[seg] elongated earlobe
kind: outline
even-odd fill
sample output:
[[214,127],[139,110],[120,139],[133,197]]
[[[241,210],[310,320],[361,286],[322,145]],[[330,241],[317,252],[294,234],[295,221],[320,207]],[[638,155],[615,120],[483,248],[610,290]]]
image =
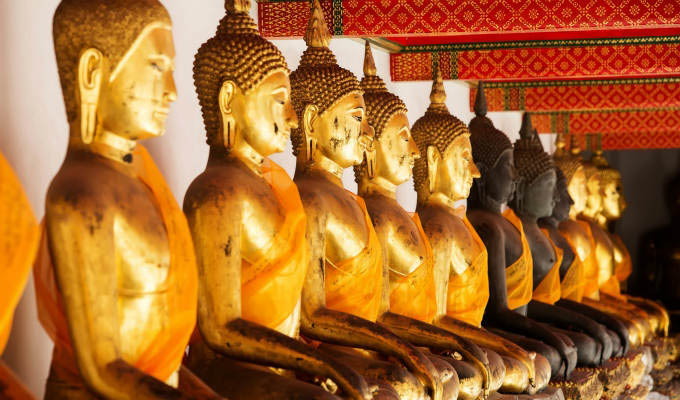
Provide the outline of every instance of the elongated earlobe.
[[80,122],[81,140],[86,144],[90,144],[93,140],[97,123],[97,111],[101,89],[103,56],[99,50],[93,48],[89,48],[82,53],[79,61],[78,74],[78,83],[80,107]]
[[439,163],[441,159],[441,156],[438,149],[434,146],[428,146],[427,151],[427,166],[428,178],[429,192],[434,193],[437,187],[436,183],[438,168]]
[[237,127],[231,104],[236,86],[234,82],[230,81],[225,81],[220,90],[218,102],[219,103],[222,126],[222,138],[223,144],[226,148],[230,148],[234,145]]
[[309,162],[313,161],[313,157],[317,147],[317,141],[314,135],[314,130],[313,125],[316,120],[318,116],[318,107],[315,105],[308,105],[305,109],[303,113],[303,126],[302,126],[304,138],[306,156],[306,161]]

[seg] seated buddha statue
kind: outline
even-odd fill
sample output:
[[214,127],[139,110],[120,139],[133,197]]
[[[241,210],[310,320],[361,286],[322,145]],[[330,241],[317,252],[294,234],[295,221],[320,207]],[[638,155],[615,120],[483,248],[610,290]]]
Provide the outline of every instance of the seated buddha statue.
[[260,36],[256,24],[249,15],[250,1],[227,1],[227,14],[220,22],[216,34],[201,46],[195,58],[194,78],[210,148],[206,169],[191,184],[185,196],[184,207],[193,239],[199,273],[198,316],[199,338],[192,340],[188,363],[192,370],[219,393],[231,399],[274,398],[333,398],[321,388],[244,362],[299,371],[307,375],[334,381],[346,397],[361,399],[369,397],[368,388],[362,377],[344,365],[324,356],[298,339],[301,296],[309,255],[305,244],[306,218],[296,186],[283,169],[266,157],[284,150],[292,128],[297,127],[297,117],[290,102],[289,71],[284,57],[274,45]]
[[175,54],[170,19],[164,7],[157,0],[62,0],[54,16],[54,45],[70,130],[66,157],[48,189],[43,233],[34,269],[39,319],[55,344],[45,395],[47,399],[133,398],[137,399],[218,398],[206,385],[181,366],[187,344],[195,326],[197,295],[196,263],[186,220],[152,158],[136,141],[162,135],[169,104],[177,98],[173,75]]
[[366,105],[368,122],[375,129],[374,144],[374,165],[369,165],[367,161],[354,168],[360,194],[363,198],[381,244],[386,259],[384,284],[388,285],[389,300],[378,320],[399,336],[415,345],[426,347],[437,353],[462,354],[463,361],[447,356],[444,360],[454,367],[458,374],[460,399],[474,399],[499,389],[503,381],[505,368],[498,355],[490,361],[485,353],[475,344],[433,324],[437,316],[437,302],[433,253],[419,220],[418,214],[409,214],[396,202],[396,188],[411,177],[413,164],[420,154],[411,134],[404,104],[398,97],[388,92],[382,79],[376,75],[370,45],[366,42],[365,75],[361,82]]
[[556,173],[552,158],[545,152],[537,135],[533,130],[529,113],[524,113],[520,138],[514,145],[514,159],[519,178],[514,197],[510,203],[510,207],[519,218],[531,251],[533,268],[532,272],[533,288],[532,300],[528,303],[527,314],[532,319],[550,324],[559,329],[555,329],[556,333],[568,336],[577,345],[578,365],[593,366],[599,365],[603,359],[603,350],[611,354],[611,342],[604,327],[584,315],[554,305],[561,297],[560,269],[564,253],[541,230],[538,225],[538,219],[552,214],[555,201]]
[[446,96],[439,68],[435,68],[435,77],[430,98],[431,103],[424,116],[417,120],[413,127],[413,137],[423,155],[414,162],[414,181],[418,198],[417,215],[427,237],[433,257],[434,292],[436,309],[434,316],[435,324],[484,348],[491,370],[505,370],[505,374],[489,388],[506,393],[534,392],[547,383],[547,379],[539,385],[530,384],[534,379],[534,362],[529,354],[518,346],[481,328],[480,325],[488,297],[488,278],[486,272],[486,249],[476,233],[465,217],[464,209],[455,208],[454,202],[467,198],[472,181],[478,174],[470,155],[469,131],[465,124],[450,114],[445,104]]
[[488,271],[490,291],[489,303],[485,311],[483,324],[488,327],[501,329],[500,333],[525,348],[542,355],[549,360],[552,377],[567,377],[576,366],[577,356],[576,349],[568,338],[558,334],[526,316],[526,306],[531,299],[533,290],[531,252],[519,219],[510,209],[505,215],[501,211],[502,205],[510,200],[513,194],[517,177],[514,161],[512,145],[506,135],[496,129],[486,115],[486,107],[475,107],[476,116],[470,123],[472,154],[481,176],[474,184],[468,201],[468,218],[486,246],[488,254]]
[[[436,368],[425,354],[386,328],[378,319],[384,306],[383,263],[382,248],[362,199],[344,188],[341,178],[345,169],[360,164],[372,144],[371,129],[367,122],[363,91],[357,78],[349,71],[339,66],[328,45],[331,37],[324,20],[319,1],[315,0],[304,39],[307,44],[298,68],[290,74],[291,98],[300,126],[292,129],[291,136],[297,163],[294,181],[298,187],[307,219],[306,239],[311,253],[302,292],[301,317],[301,332],[304,336],[333,346],[320,345],[321,351],[332,353],[363,375],[391,385],[403,399],[422,398],[428,393],[435,399],[441,399],[443,390]],[[386,361],[387,357],[398,360],[399,364]]]
[[[28,279],[36,252],[39,236],[39,228],[30,204],[18,179],[8,162],[0,152],[0,180],[2,187],[0,191],[0,266],[3,278],[0,284],[0,356],[4,350],[11,332],[14,311],[22,295],[24,287]],[[20,380],[4,362],[0,361],[0,398],[15,399],[32,399],[33,397]]]
[[[628,329],[622,321],[594,308],[581,304],[584,297],[598,298],[598,275],[596,261],[592,250],[594,246],[588,223],[577,218],[582,212],[585,207],[587,200],[586,177],[576,137],[572,134],[570,152],[565,151],[565,143],[562,137],[558,137],[556,144],[556,150],[553,158],[557,169],[558,175],[563,174],[566,191],[559,190],[560,182],[558,178],[558,201],[551,218],[545,219],[544,228],[548,230],[554,243],[562,248],[565,259],[569,259],[571,253],[575,255],[574,262],[580,262],[582,269],[581,276],[578,282],[573,281],[566,270],[562,279],[562,298],[556,303],[561,307],[568,308],[585,315],[603,325],[607,328],[612,344],[612,355],[621,356],[626,353],[630,342]],[[552,228],[553,224],[558,222],[557,232]],[[566,279],[568,286],[577,290],[572,290],[564,286]]]

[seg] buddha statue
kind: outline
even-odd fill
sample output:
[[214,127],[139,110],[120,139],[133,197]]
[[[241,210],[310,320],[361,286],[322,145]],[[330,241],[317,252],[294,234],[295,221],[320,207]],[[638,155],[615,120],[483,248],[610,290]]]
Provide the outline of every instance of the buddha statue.
[[414,181],[418,199],[417,213],[432,250],[435,285],[436,312],[434,316],[435,324],[484,348],[491,370],[505,370],[505,375],[496,383],[491,385],[491,390],[498,389],[504,393],[534,392],[547,384],[547,380],[534,384],[534,362],[531,355],[518,346],[481,328],[481,322],[488,296],[488,278],[486,272],[486,250],[481,240],[465,217],[465,210],[454,207],[454,203],[467,197],[473,179],[479,176],[471,157],[468,128],[463,123],[448,112],[445,103],[446,96],[439,69],[435,67],[435,74],[431,96],[431,103],[425,114],[413,125],[413,136],[423,156],[416,159],[414,165]]
[[290,102],[291,91],[287,63],[278,49],[259,34],[256,24],[249,15],[250,1],[228,0],[226,4],[226,16],[220,21],[216,34],[201,46],[195,58],[194,79],[210,148],[207,167],[191,184],[185,196],[184,207],[193,239],[199,273],[198,312],[199,338],[192,340],[188,363],[192,370],[219,393],[231,399],[335,398],[321,388],[244,362],[298,371],[307,375],[336,382],[345,397],[360,399],[370,398],[367,384],[361,376],[342,364],[317,352],[314,348],[298,339],[302,287],[304,282],[309,254],[305,244],[306,218],[296,186],[283,169],[266,157],[284,150],[292,129],[298,126],[297,117]]
[[[437,369],[425,354],[387,329],[378,319],[387,307],[383,265],[382,248],[362,199],[344,188],[341,179],[345,169],[360,164],[366,155],[371,166],[372,130],[367,122],[363,91],[357,78],[349,71],[339,66],[328,45],[331,37],[324,20],[319,1],[315,0],[304,39],[307,44],[298,68],[291,73],[291,100],[299,121],[299,128],[292,128],[291,137],[297,162],[294,180],[298,187],[307,218],[307,243],[311,252],[302,293],[300,332],[306,337],[332,345],[321,345],[319,350],[335,355],[365,376],[391,385],[403,399],[422,398],[427,394],[435,399],[442,399],[443,389]],[[383,361],[384,356],[396,359],[402,364]]]
[[137,399],[220,398],[181,364],[187,343],[195,325],[197,287],[196,264],[186,219],[150,155],[136,141],[162,135],[169,106],[177,98],[173,75],[175,54],[170,19],[164,7],[157,0],[62,0],[54,16],[54,45],[70,130],[67,154],[47,193],[43,234],[34,269],[39,319],[55,344],[46,390],[46,399],[133,398]]
[[[39,228],[30,204],[18,179],[8,162],[0,152],[0,181],[2,185],[0,192],[0,266],[3,278],[0,284],[0,356],[4,350],[10,335],[15,309],[21,297],[25,285],[28,279],[36,252],[39,236]],[[0,361],[0,398],[15,399],[32,399],[33,397],[17,376],[10,369],[4,362]]]
[[480,100],[475,108],[476,117],[470,122],[472,156],[482,177],[474,182],[468,202],[468,218],[486,246],[488,253],[488,269],[490,292],[489,303],[485,311],[483,325],[494,328],[496,332],[529,350],[540,354],[549,360],[552,378],[569,376],[575,367],[577,359],[576,349],[567,337],[556,333],[526,316],[526,306],[531,299],[533,290],[532,261],[530,249],[519,218],[510,210],[504,215],[501,210],[502,205],[510,200],[515,190],[515,182],[518,178],[514,163],[512,144],[504,134],[496,129],[486,115],[485,101]]
[[430,354],[432,361],[444,360],[455,368],[459,380],[458,399],[486,398],[489,392],[498,390],[503,382],[505,368],[499,356],[494,357],[495,365],[491,366],[486,354],[476,345],[446,330],[433,325],[438,313],[433,253],[419,220],[418,213],[410,215],[396,202],[396,188],[411,178],[414,162],[421,156],[411,134],[404,104],[398,97],[388,92],[382,79],[377,76],[370,47],[367,41],[364,71],[364,77],[361,82],[364,93],[368,122],[375,129],[374,144],[374,166],[366,162],[354,167],[359,193],[364,200],[386,258],[384,285],[388,285],[389,299],[383,300],[389,304],[377,319],[399,336],[415,345],[426,347],[437,353],[462,354],[464,361],[449,357],[441,358]]
[[561,287],[560,270],[563,258],[563,253],[538,226],[538,219],[552,215],[555,202],[556,173],[552,158],[544,151],[538,136],[532,129],[530,114],[524,113],[519,139],[514,145],[514,159],[519,177],[515,195],[509,205],[521,221],[524,232],[531,251],[533,270],[533,289],[532,300],[528,303],[527,314],[532,319],[550,324],[556,328],[555,333],[568,336],[576,345],[579,365],[586,366],[596,366],[611,355],[611,341],[604,327],[584,315],[554,305],[561,297]]

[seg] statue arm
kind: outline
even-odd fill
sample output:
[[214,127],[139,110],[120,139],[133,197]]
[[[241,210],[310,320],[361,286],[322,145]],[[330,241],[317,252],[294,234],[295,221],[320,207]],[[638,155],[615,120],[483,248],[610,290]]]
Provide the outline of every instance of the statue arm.
[[577,327],[598,340],[603,347],[601,354],[611,354],[612,342],[604,327],[587,316],[562,307],[552,305],[532,300],[528,306],[528,317],[539,321],[548,323],[566,328],[573,326]]
[[179,385],[178,389],[187,396],[191,398],[198,399],[217,400],[223,398],[218,395],[206,384],[195,375],[186,367],[182,365],[179,371]]
[[588,317],[598,321],[603,324],[609,329],[615,332],[620,339],[623,346],[623,354],[627,352],[630,345],[628,330],[622,322],[606,313],[581,303],[566,299],[561,299],[556,304],[557,306],[571,310],[587,316]]
[[208,203],[194,209],[185,209],[187,214],[196,252],[199,275],[199,329],[206,343],[212,350],[229,357],[249,362],[300,371],[316,376],[333,379],[349,397],[356,399],[368,398],[369,389],[363,378],[349,368],[323,356],[304,343],[269,328],[242,318],[241,309],[241,218],[238,208]]
[[141,399],[184,398],[179,391],[130,365],[120,357],[117,295],[117,269],[114,256],[113,212],[107,210],[105,205],[92,205],[93,201],[81,198],[68,201],[48,201],[46,217],[49,240],[57,280],[61,293],[70,336],[78,369],[86,385],[96,393],[110,399]]
[[380,316],[380,322],[385,325],[395,334],[405,340],[417,346],[421,346],[440,350],[456,352],[463,356],[465,360],[473,364],[481,370],[484,380],[484,390],[488,392],[491,379],[490,376],[490,367],[488,359],[485,353],[475,344],[450,332],[431,324],[428,324],[418,320],[390,312],[387,312]]
[[537,338],[554,347],[559,352],[567,371],[571,372],[576,365],[569,361],[568,353],[574,352],[563,341],[552,332],[540,324],[508,308],[505,272],[506,267],[504,235],[498,227],[488,223],[484,223],[474,227],[487,247],[488,255],[488,266],[490,293],[490,297],[485,316],[485,320],[492,326],[508,330],[531,337]]
[[372,350],[401,360],[437,398],[441,398],[442,389],[441,384],[436,378],[437,372],[428,358],[421,352],[388,330],[377,324],[359,317],[327,308],[325,302],[325,283],[324,279],[325,259],[325,218],[323,214],[315,211],[319,205],[314,203],[317,199],[302,195],[303,202],[307,216],[307,238],[310,251],[310,259],[302,295],[301,331],[308,337],[326,342]]

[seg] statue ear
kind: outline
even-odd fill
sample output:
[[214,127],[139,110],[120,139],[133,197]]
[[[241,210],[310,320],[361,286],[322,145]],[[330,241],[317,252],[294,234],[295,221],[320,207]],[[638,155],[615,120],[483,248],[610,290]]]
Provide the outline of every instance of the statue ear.
[[441,160],[441,155],[438,149],[434,146],[431,145],[427,147],[427,171],[428,175],[429,189],[430,193],[434,193],[436,189],[436,183],[438,168],[439,164]]
[[317,144],[317,138],[315,137],[314,128],[313,126],[317,119],[319,114],[319,110],[317,106],[312,104],[310,104],[305,107],[303,114],[303,127],[302,125],[305,147],[306,157],[307,161],[311,161],[315,152]]
[[80,105],[80,118],[81,138],[84,144],[89,144],[93,140],[97,122],[97,108],[101,89],[103,69],[103,56],[101,52],[94,48],[90,48],[82,52],[79,60],[78,71],[78,86]]
[[218,101],[222,125],[222,136],[223,144],[228,148],[234,145],[236,130],[236,124],[231,105],[237,86],[233,81],[225,81],[222,85],[218,97]]

